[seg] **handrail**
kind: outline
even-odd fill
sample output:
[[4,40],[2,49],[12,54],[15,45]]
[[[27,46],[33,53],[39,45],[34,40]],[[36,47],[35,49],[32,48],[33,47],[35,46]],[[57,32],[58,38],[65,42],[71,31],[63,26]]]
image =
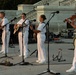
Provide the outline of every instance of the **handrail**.
[[35,6],[40,5],[44,5],[48,3],[48,1],[52,1],[50,0],[42,0],[34,4]]
[[27,18],[29,18],[34,15],[35,17],[34,13],[37,11],[35,10],[33,10],[31,11],[26,14],[27,16]]
[[69,1],[71,3],[75,1],[76,0],[62,0],[64,1],[59,1],[59,5],[60,7],[61,3],[65,3]]
[[27,15],[37,10],[32,10],[30,11],[25,15]]

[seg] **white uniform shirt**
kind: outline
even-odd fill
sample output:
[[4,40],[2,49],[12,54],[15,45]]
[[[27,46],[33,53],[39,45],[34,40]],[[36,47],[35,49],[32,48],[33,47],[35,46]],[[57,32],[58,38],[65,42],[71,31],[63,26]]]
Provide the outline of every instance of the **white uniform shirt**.
[[21,20],[17,22],[17,24],[21,24],[25,21],[25,23],[27,26],[28,27],[24,27],[23,30],[28,31],[29,29],[29,20],[24,21],[26,20],[21,19]]
[[[5,26],[3,29],[3,31],[7,31],[8,32],[9,31],[9,24],[8,25],[6,25],[8,23],[8,19],[4,17],[2,20],[2,23],[1,26]],[[6,25],[6,26],[5,25]]]
[[44,29],[45,23],[40,23],[37,29],[38,30],[42,31],[39,33],[44,34],[46,33],[46,26]]

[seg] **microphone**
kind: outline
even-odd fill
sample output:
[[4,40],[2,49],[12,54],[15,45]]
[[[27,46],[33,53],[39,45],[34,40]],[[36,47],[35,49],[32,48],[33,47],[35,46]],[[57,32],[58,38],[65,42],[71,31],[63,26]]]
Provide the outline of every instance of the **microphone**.
[[55,13],[59,14],[59,11],[54,11],[56,12],[52,12],[51,14],[55,14]]
[[11,22],[17,19],[16,16],[15,18],[11,20]]
[[34,19],[30,21],[34,22],[37,21],[35,20],[37,19]]

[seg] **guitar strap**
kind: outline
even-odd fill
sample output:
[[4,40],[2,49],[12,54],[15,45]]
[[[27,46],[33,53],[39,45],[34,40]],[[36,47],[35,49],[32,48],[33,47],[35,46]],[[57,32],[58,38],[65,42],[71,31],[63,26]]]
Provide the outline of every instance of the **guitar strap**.
[[[23,29],[21,26],[18,31],[21,32],[22,32]],[[26,18],[22,24],[22,26],[25,24],[26,19],[27,20]]]
[[22,24],[22,25],[26,23],[24,22],[28,19],[25,19],[23,23]]

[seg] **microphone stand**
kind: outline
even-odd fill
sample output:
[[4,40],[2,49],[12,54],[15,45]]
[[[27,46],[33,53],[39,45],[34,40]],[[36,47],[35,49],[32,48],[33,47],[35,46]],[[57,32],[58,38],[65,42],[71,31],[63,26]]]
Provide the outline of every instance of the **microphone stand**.
[[[36,57],[38,57],[38,50],[36,49],[29,55],[31,56],[35,53],[36,53]],[[57,13],[58,15],[59,11],[54,12],[50,13],[53,14]],[[45,27],[44,26],[44,28],[45,28]]]
[[23,28],[24,28],[23,24],[25,24],[26,19],[22,24],[22,61],[18,63],[14,64],[14,66],[17,65],[34,65],[32,63],[26,62],[25,63],[24,52],[24,44],[23,46],[24,40],[23,42],[24,35]]
[[50,61],[49,57],[50,59],[49,48],[49,23],[51,19],[55,16],[55,14],[54,12],[51,18],[50,18],[44,27],[44,28],[47,27],[48,29],[47,30],[47,34],[48,44],[47,48],[48,52],[48,66],[47,70],[42,72],[43,73],[37,74],[40,75],[47,73],[54,75],[60,75],[60,73],[55,73],[57,72],[50,71]]
[[[36,53],[36,57],[38,57],[38,50],[36,48],[29,56],[29,57],[33,55],[35,53]],[[33,19],[35,20],[30,20],[33,21],[35,22],[37,20]]]
[[[0,65],[11,66],[13,66],[13,63],[9,63],[11,62],[7,60],[2,60],[5,62],[1,62]],[[5,49],[5,56],[1,57],[0,58],[0,59],[5,58],[9,59],[7,58],[9,58],[13,60],[13,58],[7,55],[7,51]],[[12,22],[16,19],[18,19],[16,17],[10,21],[3,26],[3,28]],[[7,44],[7,32],[5,35],[5,43],[6,43],[5,47],[8,47],[6,46]]]

